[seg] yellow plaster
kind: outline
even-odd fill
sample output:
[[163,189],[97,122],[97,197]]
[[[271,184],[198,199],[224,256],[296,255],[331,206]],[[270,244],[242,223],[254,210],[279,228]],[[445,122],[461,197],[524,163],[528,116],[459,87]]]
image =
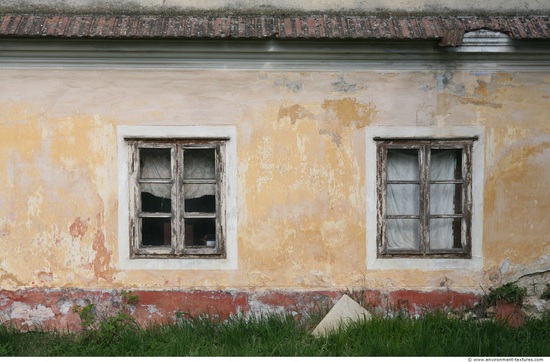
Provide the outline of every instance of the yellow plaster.
[[[92,240],[86,233],[90,218],[82,215],[93,215],[99,207],[104,208],[93,199],[89,180],[104,164],[107,139],[99,146],[92,147],[87,138],[93,128],[89,117],[73,117],[57,119],[43,113],[28,111],[33,108],[28,105],[14,105],[5,109],[1,121],[3,142],[0,147],[12,147],[1,154],[13,157],[7,160],[0,160],[13,175],[5,186],[10,189],[9,230],[1,235],[7,242],[2,247],[4,255],[11,255],[4,263],[17,273],[20,280],[31,285],[66,285],[64,275],[76,273],[81,276],[74,286],[82,286],[82,279],[88,280],[84,285],[96,284],[98,278],[103,276],[109,260],[105,249],[115,246],[99,242],[100,236]],[[109,181],[99,185],[101,189],[112,187],[111,195],[115,195],[116,189]],[[30,114],[34,115],[18,122],[10,121]],[[104,224],[99,226],[98,235],[102,235]],[[21,138],[25,142],[12,142]],[[110,211],[110,215],[115,215],[115,210]],[[17,210],[27,210],[24,214]],[[8,246],[17,245],[16,249]],[[70,218],[77,221],[71,223]]]
[[333,100],[325,100],[323,103],[323,108],[331,111],[335,114],[335,118],[338,120],[338,124],[349,127],[349,126],[353,126],[358,129],[363,128],[369,124],[376,115],[377,112],[375,107],[372,103],[364,104],[359,104],[355,98],[344,98],[343,99]]
[[[548,237],[550,226],[543,217],[550,209],[550,197],[547,190],[550,140],[548,78],[520,73],[473,74],[469,72],[447,72],[444,87],[429,73],[324,72],[282,73],[183,71],[101,73],[74,70],[55,73],[59,79],[47,97],[33,92],[28,102],[2,102],[0,117],[0,166],[8,175],[0,180],[0,188],[7,191],[0,201],[0,244],[1,266],[0,287],[11,289],[36,286],[107,288],[255,288],[336,289],[349,288],[443,290],[475,290],[528,268],[542,256],[550,254]],[[117,203],[116,126],[120,124],[236,124],[238,129],[238,216],[239,268],[235,271],[129,271],[117,269]],[[484,266],[482,271],[424,271],[366,270],[365,181],[365,171],[364,127],[371,125],[416,125],[478,125],[486,127],[486,164],[484,228]],[[34,70],[28,76],[29,86],[42,90],[49,76]],[[357,93],[346,93],[334,83],[344,79],[357,85]],[[74,94],[64,93],[67,80],[75,83]],[[500,268],[509,259],[510,268]],[[27,87],[14,81],[14,87]]]
[[[550,155],[550,134],[542,135],[531,135],[532,140],[541,140],[527,145],[523,142],[518,141],[515,145],[508,148],[500,157],[492,170],[486,183],[485,197],[486,213],[486,220],[490,223],[486,230],[485,237],[492,240],[498,240],[498,243],[488,244],[486,254],[492,255],[496,261],[505,259],[509,259],[517,263],[523,263],[527,264],[541,255],[550,255],[550,244],[547,239],[548,221],[540,215],[546,214],[550,208],[550,201],[547,195],[547,181],[550,176],[550,168],[546,158]],[[527,242],[531,247],[522,248]]]

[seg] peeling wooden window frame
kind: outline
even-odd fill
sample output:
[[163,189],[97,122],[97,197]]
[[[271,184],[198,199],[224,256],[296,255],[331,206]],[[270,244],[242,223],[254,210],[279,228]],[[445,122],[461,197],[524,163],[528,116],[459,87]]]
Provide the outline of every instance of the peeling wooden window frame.
[[[377,185],[377,258],[461,258],[470,259],[472,255],[472,239],[471,235],[472,221],[472,155],[473,143],[477,141],[477,137],[461,138],[423,139],[419,138],[383,138],[377,137],[373,139],[376,143]],[[419,215],[388,215],[386,210],[387,190],[387,185],[392,183],[407,184],[418,184],[420,189],[419,196]],[[386,174],[387,166],[387,152],[391,149],[418,149],[419,173],[419,181],[389,181]],[[387,246],[386,228],[388,219],[419,219],[419,250],[389,250]],[[457,149],[462,150],[461,179],[430,181],[430,153],[431,149]],[[430,236],[429,221],[434,218],[459,218],[461,222],[460,234],[462,243],[461,248],[456,248],[445,250],[432,250],[430,243]],[[430,184],[450,184],[462,184],[461,206],[463,211],[458,214],[444,214],[440,215],[430,214]]]
[[[238,134],[236,125],[219,123],[220,124],[180,125],[117,125],[116,130],[117,135],[118,183],[118,266],[120,271],[145,270],[153,271],[162,270],[198,270],[206,272],[214,270],[237,270],[239,265],[238,258],[239,253],[238,242],[238,149],[237,144]],[[224,196],[225,222],[224,237],[225,257],[174,257],[152,258],[131,258],[130,221],[130,194],[133,189],[130,183],[131,165],[131,147],[127,141],[131,139],[147,139],[162,142],[177,139],[191,139],[200,140],[225,139],[225,153],[222,166],[225,178],[222,192]]]
[[[170,139],[164,140],[135,138],[137,139],[128,139],[131,166],[129,183],[132,188],[130,195],[130,258],[134,259],[145,258],[225,258],[225,195],[221,190],[225,189],[225,176],[224,167],[226,138],[208,139]],[[170,149],[171,179],[167,181],[163,180],[147,179],[147,182],[154,182],[167,183],[171,185],[172,212],[168,213],[148,213],[141,211],[140,183],[146,181],[140,179],[140,149],[160,148]],[[184,151],[192,149],[213,149],[215,153],[215,179],[192,181],[184,178]],[[210,183],[215,184],[216,211],[214,213],[188,212],[184,210],[184,196],[185,184]],[[199,218],[210,218],[215,219],[216,231],[216,244],[213,248],[207,247],[194,247],[185,245],[185,220]],[[171,244],[166,246],[146,246],[142,245],[141,220],[146,217],[161,218],[171,218]]]
[[[484,224],[484,213],[485,165],[488,156],[485,145],[486,130],[484,126],[471,125],[449,126],[439,126],[398,125],[392,124],[390,125],[370,125],[364,128],[365,146],[364,171],[366,199],[365,227],[366,231],[365,237],[366,249],[365,261],[367,270],[422,270],[441,271],[446,270],[479,271],[484,269],[484,235],[486,231]],[[469,138],[477,138],[472,147],[472,204],[471,227],[471,258],[401,258],[397,256],[386,258],[378,257],[378,235],[377,224],[378,220],[377,185],[377,145],[375,139],[446,139]]]

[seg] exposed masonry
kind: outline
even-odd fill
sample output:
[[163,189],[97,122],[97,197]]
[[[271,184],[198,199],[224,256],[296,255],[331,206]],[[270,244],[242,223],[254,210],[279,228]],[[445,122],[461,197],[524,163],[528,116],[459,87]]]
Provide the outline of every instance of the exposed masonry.
[[[406,311],[413,315],[435,308],[444,310],[471,307],[479,300],[479,296],[472,293],[463,293],[445,290],[438,290],[422,292],[414,291],[397,291],[383,292],[375,290],[350,290],[344,291],[324,290],[299,292],[286,290],[258,291],[234,290],[208,290],[162,291],[133,290],[131,294],[139,297],[138,305],[129,307],[129,313],[138,321],[144,325],[153,322],[163,322],[173,320],[178,312],[188,313],[193,316],[206,315],[218,317],[224,319],[232,315],[264,315],[268,313],[289,313],[295,315],[313,313],[330,309],[345,293],[372,311],[389,314],[393,311]],[[53,328],[76,331],[82,327],[79,318],[73,307],[94,304],[98,313],[109,316],[120,310],[123,299],[121,291],[114,290],[90,291],[79,289],[67,289],[59,290],[38,288],[13,291],[0,290],[0,322],[31,329],[40,326],[45,329]]]
[[481,29],[486,29],[506,33],[513,39],[550,39],[550,16],[446,17],[425,16],[407,17],[319,15],[287,17],[267,16],[231,17],[161,16],[38,15],[34,14],[9,14],[0,16],[0,36],[28,37],[97,38],[225,38],[254,39],[269,38],[292,39],[383,39],[439,40],[439,46],[460,46],[465,32]]

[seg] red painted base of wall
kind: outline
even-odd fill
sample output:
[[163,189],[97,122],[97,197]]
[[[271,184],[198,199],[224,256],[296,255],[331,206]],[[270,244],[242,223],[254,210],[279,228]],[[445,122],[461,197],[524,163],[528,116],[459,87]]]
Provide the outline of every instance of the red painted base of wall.
[[517,304],[510,303],[502,301],[497,301],[496,308],[496,320],[502,322],[506,323],[512,327],[519,327],[524,326],[525,322],[521,306]]
[[[463,307],[472,307],[480,298],[472,293],[460,293],[448,291],[423,292],[404,290],[385,293],[372,290],[355,291],[351,293],[343,291],[255,291],[233,290],[220,291],[186,290],[184,291],[132,291],[132,295],[139,295],[139,303],[135,305],[127,305],[128,312],[143,324],[154,322],[173,321],[176,313],[181,312],[195,315],[206,314],[222,318],[239,313],[266,313],[274,311],[285,311],[299,315],[317,310],[328,311],[339,299],[343,294],[347,294],[364,305],[369,310],[387,311],[405,310],[412,314],[435,309],[459,309]],[[74,311],[74,306],[83,306],[93,303],[100,313],[113,313],[119,310],[126,301],[120,291],[94,291],[75,289],[62,290],[40,289],[27,289],[15,291],[0,291],[0,321],[31,329],[38,325],[46,329],[70,330],[75,331],[80,329],[80,318]]]

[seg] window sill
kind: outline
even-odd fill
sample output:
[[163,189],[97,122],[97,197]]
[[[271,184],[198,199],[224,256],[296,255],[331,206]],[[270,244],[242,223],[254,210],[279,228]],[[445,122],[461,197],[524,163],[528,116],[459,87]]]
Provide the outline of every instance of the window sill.
[[440,259],[434,258],[417,259],[393,257],[393,258],[380,259],[380,258],[368,261],[368,269],[412,269],[431,270],[454,269],[482,269],[482,260],[481,256],[474,256],[470,259],[454,259],[444,258]]
[[232,270],[236,269],[236,261],[228,259],[133,259],[121,257],[119,259],[119,268],[127,270],[205,270]]

